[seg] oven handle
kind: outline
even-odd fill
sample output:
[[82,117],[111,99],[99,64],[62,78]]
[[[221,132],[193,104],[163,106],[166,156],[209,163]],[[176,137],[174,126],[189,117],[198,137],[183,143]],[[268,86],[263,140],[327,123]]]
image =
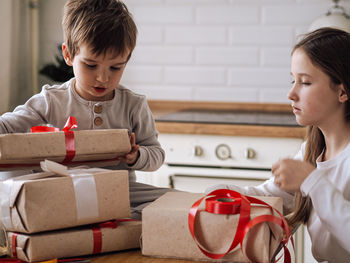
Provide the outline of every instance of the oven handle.
[[185,177],[194,177],[211,178],[234,179],[251,179],[266,180],[271,178],[272,174],[270,170],[242,169],[234,168],[236,169],[222,169],[212,168],[197,167],[171,166],[167,166],[167,170],[168,176],[173,175]]
[[185,164],[169,163],[165,163],[165,165],[166,165],[170,168],[174,167],[175,168],[179,167],[180,168],[196,168],[215,169],[234,170],[239,170],[258,171],[271,171],[271,168],[263,167],[251,167],[233,166],[221,166],[209,165],[191,164]]
[[168,178],[168,182],[169,187],[174,189],[176,186],[175,184],[176,178],[191,178],[197,180],[205,179],[220,180],[222,179],[225,180],[239,181],[252,182],[261,181],[259,182],[263,183],[265,179],[258,178],[254,177],[244,177],[246,178],[241,177],[237,177],[231,176],[233,177],[214,176],[203,176],[199,175],[181,174],[176,173],[174,174],[170,174]]

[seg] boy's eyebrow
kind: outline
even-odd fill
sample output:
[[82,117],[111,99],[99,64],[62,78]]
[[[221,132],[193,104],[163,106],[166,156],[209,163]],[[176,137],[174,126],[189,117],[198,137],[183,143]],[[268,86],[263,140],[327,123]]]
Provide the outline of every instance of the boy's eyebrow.
[[123,62],[116,63],[113,65],[122,65],[127,63],[127,61]]
[[[83,60],[87,62],[96,63],[96,61],[92,59],[84,58]],[[123,62],[119,62],[112,64],[115,65],[122,65],[127,63],[127,61]]]

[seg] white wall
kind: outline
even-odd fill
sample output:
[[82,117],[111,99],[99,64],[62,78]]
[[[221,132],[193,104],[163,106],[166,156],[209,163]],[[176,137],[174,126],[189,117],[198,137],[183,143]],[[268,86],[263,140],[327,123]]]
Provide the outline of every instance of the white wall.
[[2,36],[0,54],[1,67],[0,68],[0,78],[1,82],[0,89],[0,114],[8,110],[9,100],[9,91],[11,75],[10,74],[11,61],[10,57],[11,37],[11,0],[2,0],[0,4],[0,36]]
[[[146,94],[149,99],[160,99],[243,102],[288,102],[286,94],[290,86],[290,52],[298,34],[304,33],[315,18],[326,12],[331,5],[331,0],[124,0],[134,16],[139,29],[139,37],[137,45],[121,83],[142,94]],[[60,27],[61,9],[65,0],[41,0],[41,65],[53,59],[56,49],[56,44],[62,40],[62,32]],[[350,0],[340,2],[350,13]]]

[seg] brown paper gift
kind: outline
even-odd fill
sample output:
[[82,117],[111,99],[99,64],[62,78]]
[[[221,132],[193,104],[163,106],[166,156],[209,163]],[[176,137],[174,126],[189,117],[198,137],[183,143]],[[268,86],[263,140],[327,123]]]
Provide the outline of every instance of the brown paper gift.
[[[63,162],[66,156],[66,151],[65,132],[59,132],[22,133],[6,134],[0,135],[0,169],[15,169],[33,167],[37,167],[42,160],[47,159],[57,162]],[[131,148],[128,132],[126,129],[102,129],[100,130],[86,130],[74,131],[75,155],[72,161],[68,163],[70,166],[76,164],[81,166],[81,162],[88,161],[88,162],[114,159],[129,152]]]
[[[27,262],[49,260],[49,259],[87,255],[91,255],[95,251],[100,253],[105,252],[116,251],[134,248],[139,248],[140,244],[141,228],[141,221],[130,221],[126,222],[118,222],[117,228],[99,227],[102,235],[101,243],[102,245],[100,250],[96,251],[97,246],[93,232],[92,226],[81,227],[35,234],[17,234],[15,245],[16,249],[15,253],[16,257]],[[16,233],[10,232],[7,233],[9,244],[9,255],[14,257],[13,244],[13,235]]]
[[[203,194],[188,193],[182,192],[169,192],[164,195],[148,206],[143,211],[142,215],[143,219],[142,236],[142,254],[150,256],[166,258],[177,258],[207,261],[234,262],[251,262],[246,256],[247,253],[256,262],[269,262],[279,245],[282,239],[283,231],[276,225],[268,223],[263,223],[256,226],[249,231],[244,240],[243,247],[244,254],[239,246],[220,260],[214,260],[204,255],[197,246],[189,231],[188,222],[188,214],[190,209],[194,202],[203,197]],[[196,226],[197,240],[208,250],[217,253],[225,253],[231,244],[237,227],[239,215],[220,215],[201,211],[196,218]],[[282,199],[277,197],[258,197],[279,211],[282,211]],[[251,218],[264,214],[271,214],[270,210],[265,208],[252,206],[251,214]],[[203,208],[203,203],[200,208]]]
[[1,220],[6,230],[11,231],[27,233],[31,233],[59,229],[105,221],[119,218],[130,217],[130,211],[128,177],[128,172],[124,170],[110,170],[98,168],[82,169],[73,169],[67,170],[65,166],[49,161],[44,162],[50,166],[47,170],[56,171],[56,173],[48,172],[26,175],[0,182],[1,214]]

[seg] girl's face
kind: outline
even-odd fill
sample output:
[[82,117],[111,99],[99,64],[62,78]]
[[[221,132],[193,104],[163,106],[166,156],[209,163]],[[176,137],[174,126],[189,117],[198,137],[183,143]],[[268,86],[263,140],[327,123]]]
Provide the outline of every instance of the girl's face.
[[315,66],[303,50],[299,48],[295,50],[292,56],[291,68],[292,86],[288,94],[288,97],[292,102],[293,111],[296,117],[296,121],[301,125],[305,126],[310,125],[321,127],[326,125],[331,127],[335,117],[345,113],[343,113],[343,107],[344,91],[341,85],[334,85],[328,75]]
[[70,58],[66,47],[63,43],[63,53],[66,60],[67,64],[73,66],[73,69],[75,77],[75,90],[83,99],[90,101],[102,101],[109,100],[113,98],[114,91],[118,86],[122,76],[129,54],[115,56],[111,51],[97,56],[94,54],[89,46],[84,44],[79,47],[79,51],[72,61]]

